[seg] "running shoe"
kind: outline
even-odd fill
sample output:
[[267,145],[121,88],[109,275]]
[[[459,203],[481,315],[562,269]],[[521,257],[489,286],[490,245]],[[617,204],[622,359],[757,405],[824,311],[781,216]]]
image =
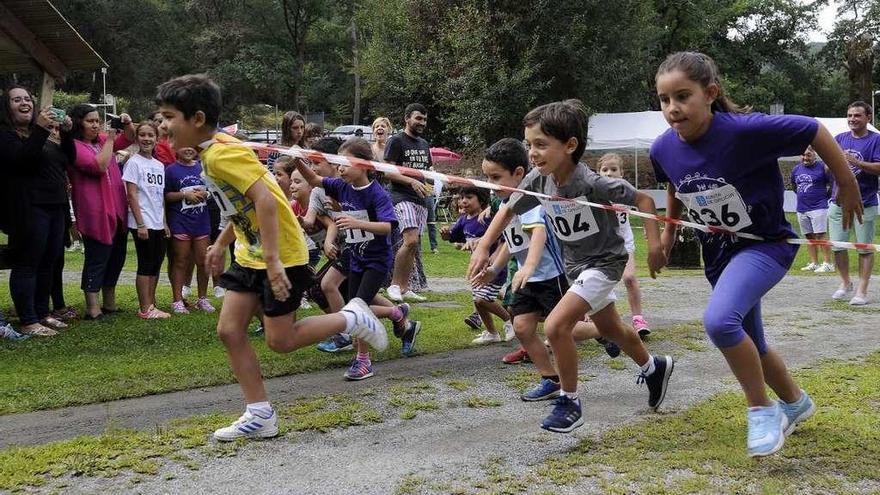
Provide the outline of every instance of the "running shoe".
[[554,402],[554,408],[550,415],[545,418],[540,427],[549,431],[561,433],[568,433],[583,425],[584,422],[579,401],[570,398],[566,396],[560,396]]
[[621,351],[617,344],[602,337],[595,338],[595,340],[602,345],[605,351],[609,357],[614,358],[618,357],[620,355]]
[[840,287],[833,293],[832,298],[834,300],[841,300],[845,299],[848,294],[853,290],[853,285],[851,281],[847,286]]
[[0,326],[0,338],[6,339],[14,341],[20,341],[27,340],[31,336],[26,334],[22,334],[16,331],[12,326],[12,325],[7,323],[7,324]]
[[833,272],[835,271],[835,267],[831,264],[827,262],[823,262],[822,264],[818,266],[815,270],[815,273],[828,273]]
[[497,333],[492,333],[485,329],[479,336],[472,340],[471,344],[478,345],[498,343],[501,342],[501,336]]
[[165,312],[160,310],[153,305],[152,305],[145,311],[138,311],[138,317],[145,319],[166,319],[171,317],[171,314]]
[[643,339],[652,333],[645,319],[640,315],[634,315],[632,318],[632,324],[635,329],[638,333],[640,338]]
[[815,271],[821,266],[815,263],[811,262],[809,264],[805,266],[800,269],[802,271]]
[[504,364],[513,364],[530,363],[531,360],[527,352],[524,347],[520,346],[519,348],[507,354],[501,359]]
[[359,381],[373,376],[374,375],[371,363],[369,363],[355,359],[348,370],[344,374],[344,378],[351,381]]
[[227,442],[233,441],[239,438],[270,438],[278,435],[277,416],[273,410],[270,416],[266,417],[259,416],[246,411],[241,417],[229,426],[216,430],[213,435],[214,439],[218,441]]
[[862,295],[857,294],[849,301],[849,305],[854,306],[863,306],[868,304],[868,300],[867,297]]
[[750,457],[768,456],[781,449],[785,440],[785,431],[788,427],[788,419],[777,402],[772,405],[765,407],[754,407],[748,408],[747,418],[748,424],[747,451]]
[[400,287],[396,285],[390,285],[386,290],[386,294],[389,299],[394,302],[398,303],[403,302],[403,298]]
[[353,298],[343,307],[342,311],[352,314],[355,318],[355,326],[350,330],[349,335],[363,340],[376,349],[381,351],[387,348],[388,343],[386,330],[382,324],[371,311],[366,303],[361,298]]
[[812,399],[805,391],[801,389],[801,397],[798,401],[791,403],[787,403],[780,399],[778,402],[781,409],[788,421],[788,425],[784,432],[786,436],[794,432],[797,425],[809,418],[815,413],[816,407]]
[[57,331],[43,325],[39,323],[35,323],[21,328],[21,333],[26,335],[33,336],[40,336],[45,337],[58,335]]
[[54,317],[63,321],[79,318],[79,313],[77,309],[69,305],[68,307],[55,310],[52,314]]
[[547,378],[542,378],[538,384],[535,387],[521,395],[521,400],[529,402],[543,401],[552,399],[559,397],[561,388],[560,384]]
[[350,336],[343,333],[339,333],[322,342],[317,345],[317,349],[320,351],[330,353],[334,353],[342,351],[348,351],[353,349],[353,341]]
[[215,298],[223,298],[225,295],[225,290],[224,288],[219,286],[215,286],[213,290],[213,294]]
[[427,301],[427,298],[418,294],[411,290],[407,290],[406,292],[402,294],[403,299],[406,300],[416,302],[423,302]]
[[195,303],[196,308],[204,312],[211,313],[215,312],[215,309],[208,300],[207,298],[199,298]]
[[51,316],[47,316],[40,321],[42,325],[56,329],[64,329],[69,328],[67,324]]
[[401,319],[397,321],[392,321],[394,335],[399,338],[402,338],[405,331],[407,330],[408,324],[407,320],[410,308],[410,305],[406,303],[402,303],[396,307],[401,311],[402,315]]
[[643,373],[640,373],[637,379],[638,384],[645,383],[649,391],[649,407],[655,411],[657,410],[664,400],[669,380],[674,368],[674,359],[670,356],[665,356],[661,358],[653,356],[655,366],[655,370],[652,374],[647,376]]
[[173,313],[180,314],[189,314],[189,310],[186,307],[184,301],[174,301],[172,304],[172,309]]
[[513,340],[515,337],[515,332],[513,326],[512,321],[508,321],[503,324],[504,336],[504,341],[507,342]]
[[472,329],[477,331],[481,330],[482,326],[482,321],[480,316],[476,311],[468,316],[464,319],[464,323]]
[[406,356],[412,355],[415,351],[415,342],[422,325],[420,321],[409,321],[407,330],[404,333],[402,337],[402,353]]

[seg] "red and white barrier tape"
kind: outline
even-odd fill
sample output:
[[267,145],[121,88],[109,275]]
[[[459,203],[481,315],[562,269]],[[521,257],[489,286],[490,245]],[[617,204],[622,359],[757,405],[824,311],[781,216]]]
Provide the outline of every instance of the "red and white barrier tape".
[[[761,237],[750,233],[738,232],[718,227],[705,225],[664,216],[646,213],[623,206],[602,204],[576,199],[559,197],[522,189],[503,186],[480,180],[454,176],[431,171],[424,171],[381,162],[325,153],[301,148],[289,148],[252,142],[242,143],[253,149],[265,149],[294,157],[307,159],[314,162],[325,161],[337,165],[350,166],[387,173],[394,173],[421,179],[429,179],[449,184],[473,186],[486,189],[520,193],[550,200],[571,202],[600,209],[626,213],[632,216],[688,227],[702,232],[735,235],[742,238],[754,240],[765,240]],[[835,247],[849,249],[880,251],[880,245],[867,243],[854,243],[837,241],[791,238],[778,241],[791,244]]]

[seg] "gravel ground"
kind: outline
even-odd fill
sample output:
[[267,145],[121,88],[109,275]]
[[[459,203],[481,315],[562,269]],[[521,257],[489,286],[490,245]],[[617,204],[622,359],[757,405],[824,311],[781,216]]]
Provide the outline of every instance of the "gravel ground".
[[[514,347],[512,343],[477,349],[403,359],[377,365],[377,377],[361,383],[344,383],[340,369],[268,381],[271,398],[279,400],[344,393],[383,413],[384,423],[322,433],[292,433],[276,440],[248,444],[234,457],[200,459],[201,468],[195,471],[168,462],[156,476],[59,479],[40,490],[51,491],[61,482],[65,493],[131,492],[136,493],[237,493],[382,494],[394,492],[405,479],[418,479],[423,488],[486,478],[485,462],[501,458],[504,470],[520,472],[550,456],[566,452],[585,437],[615,425],[653,415],[647,410],[646,391],[635,384],[634,364],[626,361],[626,370],[611,369],[605,357],[581,360],[581,374],[592,378],[580,386],[586,424],[569,436],[545,432],[536,427],[548,410],[548,403],[522,403],[504,379],[528,367],[500,365],[500,356]],[[763,307],[769,339],[792,367],[808,367],[822,358],[854,358],[880,347],[875,320],[880,307],[874,305],[862,310],[834,309],[827,301],[836,284],[834,277],[788,277],[766,297]],[[242,407],[236,385],[206,389],[51,411],[5,416],[0,424],[0,444],[39,443],[103,431],[107,424],[149,430],[169,419],[216,411],[237,412]],[[707,351],[685,351],[666,341],[648,346],[653,352],[673,353],[678,361],[661,414],[675,413],[722,390],[734,388],[733,380],[718,352],[707,345]],[[658,280],[643,280],[644,303],[655,329],[699,321],[708,293],[708,285],[702,278],[665,276]],[[389,404],[390,387],[426,382],[436,389],[422,396],[441,404],[437,411],[420,411],[413,420],[400,420],[400,409]],[[498,407],[469,408],[463,402],[472,395],[501,402]],[[467,380],[475,385],[462,393],[447,385],[450,380]]]

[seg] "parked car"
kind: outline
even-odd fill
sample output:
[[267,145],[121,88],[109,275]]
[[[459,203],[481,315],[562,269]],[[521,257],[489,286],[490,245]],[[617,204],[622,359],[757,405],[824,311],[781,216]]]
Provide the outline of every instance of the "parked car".
[[372,128],[368,126],[358,125],[344,125],[336,128],[327,135],[330,137],[336,137],[345,140],[351,137],[361,137],[369,141],[373,141],[373,135]]
[[280,143],[281,135],[280,131],[267,129],[265,130],[255,131],[251,131],[247,132],[248,138],[250,141],[270,144]]

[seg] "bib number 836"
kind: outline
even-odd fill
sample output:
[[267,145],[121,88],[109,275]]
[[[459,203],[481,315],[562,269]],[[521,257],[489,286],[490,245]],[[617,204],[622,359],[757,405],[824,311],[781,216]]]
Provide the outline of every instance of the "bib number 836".
[[711,226],[720,227],[733,227],[740,223],[740,216],[737,212],[730,211],[728,204],[722,204],[719,213],[709,208],[704,208],[698,211],[695,209],[689,209],[689,214],[695,223]]

